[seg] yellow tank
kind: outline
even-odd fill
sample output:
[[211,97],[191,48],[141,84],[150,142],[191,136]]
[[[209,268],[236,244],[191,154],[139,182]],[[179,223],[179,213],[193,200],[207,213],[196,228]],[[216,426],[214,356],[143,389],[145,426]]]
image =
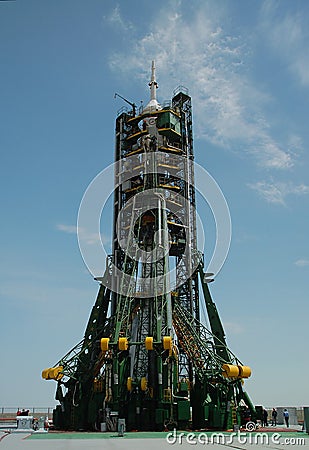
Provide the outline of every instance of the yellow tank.
[[153,350],[153,337],[146,337],[145,340],[145,346],[147,350]]
[[244,378],[249,378],[251,375],[251,368],[248,366],[238,366],[239,368],[239,377]]
[[119,338],[118,345],[119,350],[124,351],[122,350],[127,350],[128,348],[128,339],[124,337],[120,337],[122,338]]
[[228,378],[232,378],[240,376],[239,375],[239,366],[234,365],[230,364],[223,364],[222,368],[223,372],[223,376]]
[[42,378],[48,380],[52,379],[57,381],[63,378],[64,374],[62,372],[63,370],[63,366],[56,366],[58,367],[48,368],[44,369],[42,372]]
[[50,369],[48,375],[48,379],[53,379],[57,381],[63,378],[63,376],[64,376],[62,372],[63,368],[63,366],[58,366],[54,368],[52,368]]
[[238,366],[229,364],[223,364],[222,368],[223,372],[223,376],[229,378],[236,378],[234,377],[241,378],[249,378],[251,375],[251,369],[249,366],[245,366],[239,365]]
[[100,347],[102,351],[102,352],[106,352],[108,350],[109,346],[109,340],[111,339],[107,338],[101,338],[100,343]]
[[171,350],[172,348],[172,340],[171,336],[164,336],[163,339],[163,346],[164,350]]
[[141,380],[141,390],[146,392],[148,383],[146,377],[142,377]]
[[42,378],[46,380],[48,379],[48,374],[50,370],[50,368],[47,368],[43,370],[42,373]]
[[130,393],[132,390],[132,379],[133,378],[129,377],[127,379],[127,389]]

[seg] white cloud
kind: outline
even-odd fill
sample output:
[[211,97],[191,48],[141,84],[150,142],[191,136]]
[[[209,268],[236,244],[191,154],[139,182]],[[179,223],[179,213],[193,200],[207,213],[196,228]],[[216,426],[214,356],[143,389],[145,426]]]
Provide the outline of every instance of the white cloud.
[[110,238],[102,234],[97,233],[89,232],[83,228],[79,227],[77,230],[77,226],[72,225],[58,224],[57,227],[58,230],[71,234],[78,234],[79,239],[84,241],[86,244],[93,245],[101,243],[104,245],[110,244]]
[[269,123],[263,113],[263,108],[269,96],[255,87],[248,76],[246,39],[224,30],[223,25],[226,21],[226,17],[217,17],[219,11],[214,11],[208,3],[197,4],[195,11],[190,18],[181,14],[180,2],[170,2],[152,19],[147,32],[143,35],[130,41],[130,47],[123,52],[113,53],[109,61],[112,70],[141,79],[146,82],[149,78],[150,61],[155,58],[160,88],[158,96],[169,98],[173,89],[179,84],[187,85],[194,99],[195,134],[217,145],[253,156],[261,167],[276,169],[286,169],[293,166],[293,156],[289,149],[282,145],[271,135]]
[[254,149],[254,145],[253,141],[252,144],[258,163],[262,166],[269,169],[287,169],[293,166],[294,164],[292,156],[290,152],[281,148],[273,139],[262,130],[260,129],[259,142]]
[[243,334],[245,331],[244,327],[240,323],[234,322],[224,322],[224,328],[227,333],[230,334],[236,335]]
[[58,230],[66,232],[66,233],[75,234],[77,233],[77,227],[73,225],[57,224],[57,228]]
[[293,183],[276,182],[272,181],[270,182],[263,181],[255,183],[249,183],[247,186],[254,190],[265,200],[270,203],[285,205],[285,200],[288,195],[303,195],[309,193],[309,186],[302,184],[298,185],[294,185]]
[[307,16],[302,16],[300,12],[292,12],[284,8],[284,14],[281,14],[282,6],[281,2],[275,2],[272,0],[265,0],[261,9],[261,26],[263,33],[267,35],[267,40],[280,59],[285,61],[289,70],[290,70],[303,86],[309,87],[309,67],[308,44],[308,29],[307,22],[305,18]]
[[123,31],[128,31],[133,29],[133,26],[131,22],[127,21],[124,20],[120,12],[119,4],[115,6],[115,7],[108,16],[104,16],[103,19],[110,23],[113,27],[114,26]]
[[293,263],[297,266],[300,267],[304,267],[309,266],[309,259],[307,258],[302,258],[297,260]]

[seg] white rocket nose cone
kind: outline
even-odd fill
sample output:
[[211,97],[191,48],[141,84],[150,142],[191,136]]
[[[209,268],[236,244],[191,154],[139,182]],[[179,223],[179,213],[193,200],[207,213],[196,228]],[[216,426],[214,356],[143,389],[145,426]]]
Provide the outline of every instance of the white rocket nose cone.
[[149,84],[150,88],[150,100],[146,107],[144,108],[143,112],[150,112],[160,110],[162,109],[156,98],[156,90],[158,86],[155,77],[155,63],[156,62],[152,61],[151,80]]

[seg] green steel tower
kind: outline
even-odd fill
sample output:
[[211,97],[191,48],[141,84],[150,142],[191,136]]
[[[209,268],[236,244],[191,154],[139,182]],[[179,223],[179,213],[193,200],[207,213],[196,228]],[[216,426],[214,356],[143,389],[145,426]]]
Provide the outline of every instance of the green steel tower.
[[[51,368],[45,369],[42,374],[43,378],[57,380],[56,399],[60,402],[54,411],[54,424],[57,429],[80,430],[116,430],[121,426],[129,430],[160,430],[178,428],[206,428],[227,429],[243,423],[248,418],[255,419],[255,410],[248,396],[243,390],[243,379],[250,376],[251,370],[237,359],[227,347],[224,331],[215,305],[208,289],[209,274],[204,273],[203,255],[197,249],[197,232],[191,99],[186,88],[180,87],[175,90],[171,100],[160,105],[156,98],[155,66],[153,61],[151,74],[149,103],[138,110],[135,104],[129,102],[130,108],[122,108],[116,119],[114,208],[112,253],[108,258],[104,275],[98,278],[100,289],[89,319],[83,340]],[[200,319],[200,302],[205,303],[210,329],[206,328]]]

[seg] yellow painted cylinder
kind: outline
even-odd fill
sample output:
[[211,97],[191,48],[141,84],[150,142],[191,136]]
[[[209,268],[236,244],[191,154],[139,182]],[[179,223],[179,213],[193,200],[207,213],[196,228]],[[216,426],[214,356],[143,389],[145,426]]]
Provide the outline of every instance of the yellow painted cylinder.
[[142,377],[141,380],[141,390],[146,392],[148,383],[146,377]]
[[54,379],[54,368],[50,368],[48,374],[48,379]]
[[64,374],[62,373],[63,369],[63,366],[58,366],[55,370],[54,374],[57,381],[63,378]]
[[223,376],[230,378],[238,377],[240,371],[239,366],[234,365],[230,364],[223,364],[222,368],[223,372]]
[[51,368],[48,373],[48,379],[53,379],[58,381],[59,380],[63,378],[63,373],[61,373],[63,369],[63,366],[56,366],[58,367]]
[[171,336],[164,336],[163,339],[163,346],[164,350],[171,350],[172,348],[172,340]]
[[122,338],[119,338],[118,345],[119,350],[124,351],[122,350],[127,350],[128,348],[128,339],[124,337],[120,337]]
[[251,375],[251,368],[248,366],[238,366],[239,368],[239,377],[244,378],[249,378]]
[[153,350],[153,337],[146,337],[145,340],[145,346],[147,350]]
[[48,379],[48,374],[50,370],[50,368],[47,368],[43,370],[42,373],[42,378],[46,380]]
[[108,350],[109,346],[109,340],[111,339],[107,338],[101,338],[100,343],[100,347],[102,351],[102,352],[106,352]]
[[133,378],[129,377],[127,379],[127,389],[130,393],[132,390],[132,379]]

